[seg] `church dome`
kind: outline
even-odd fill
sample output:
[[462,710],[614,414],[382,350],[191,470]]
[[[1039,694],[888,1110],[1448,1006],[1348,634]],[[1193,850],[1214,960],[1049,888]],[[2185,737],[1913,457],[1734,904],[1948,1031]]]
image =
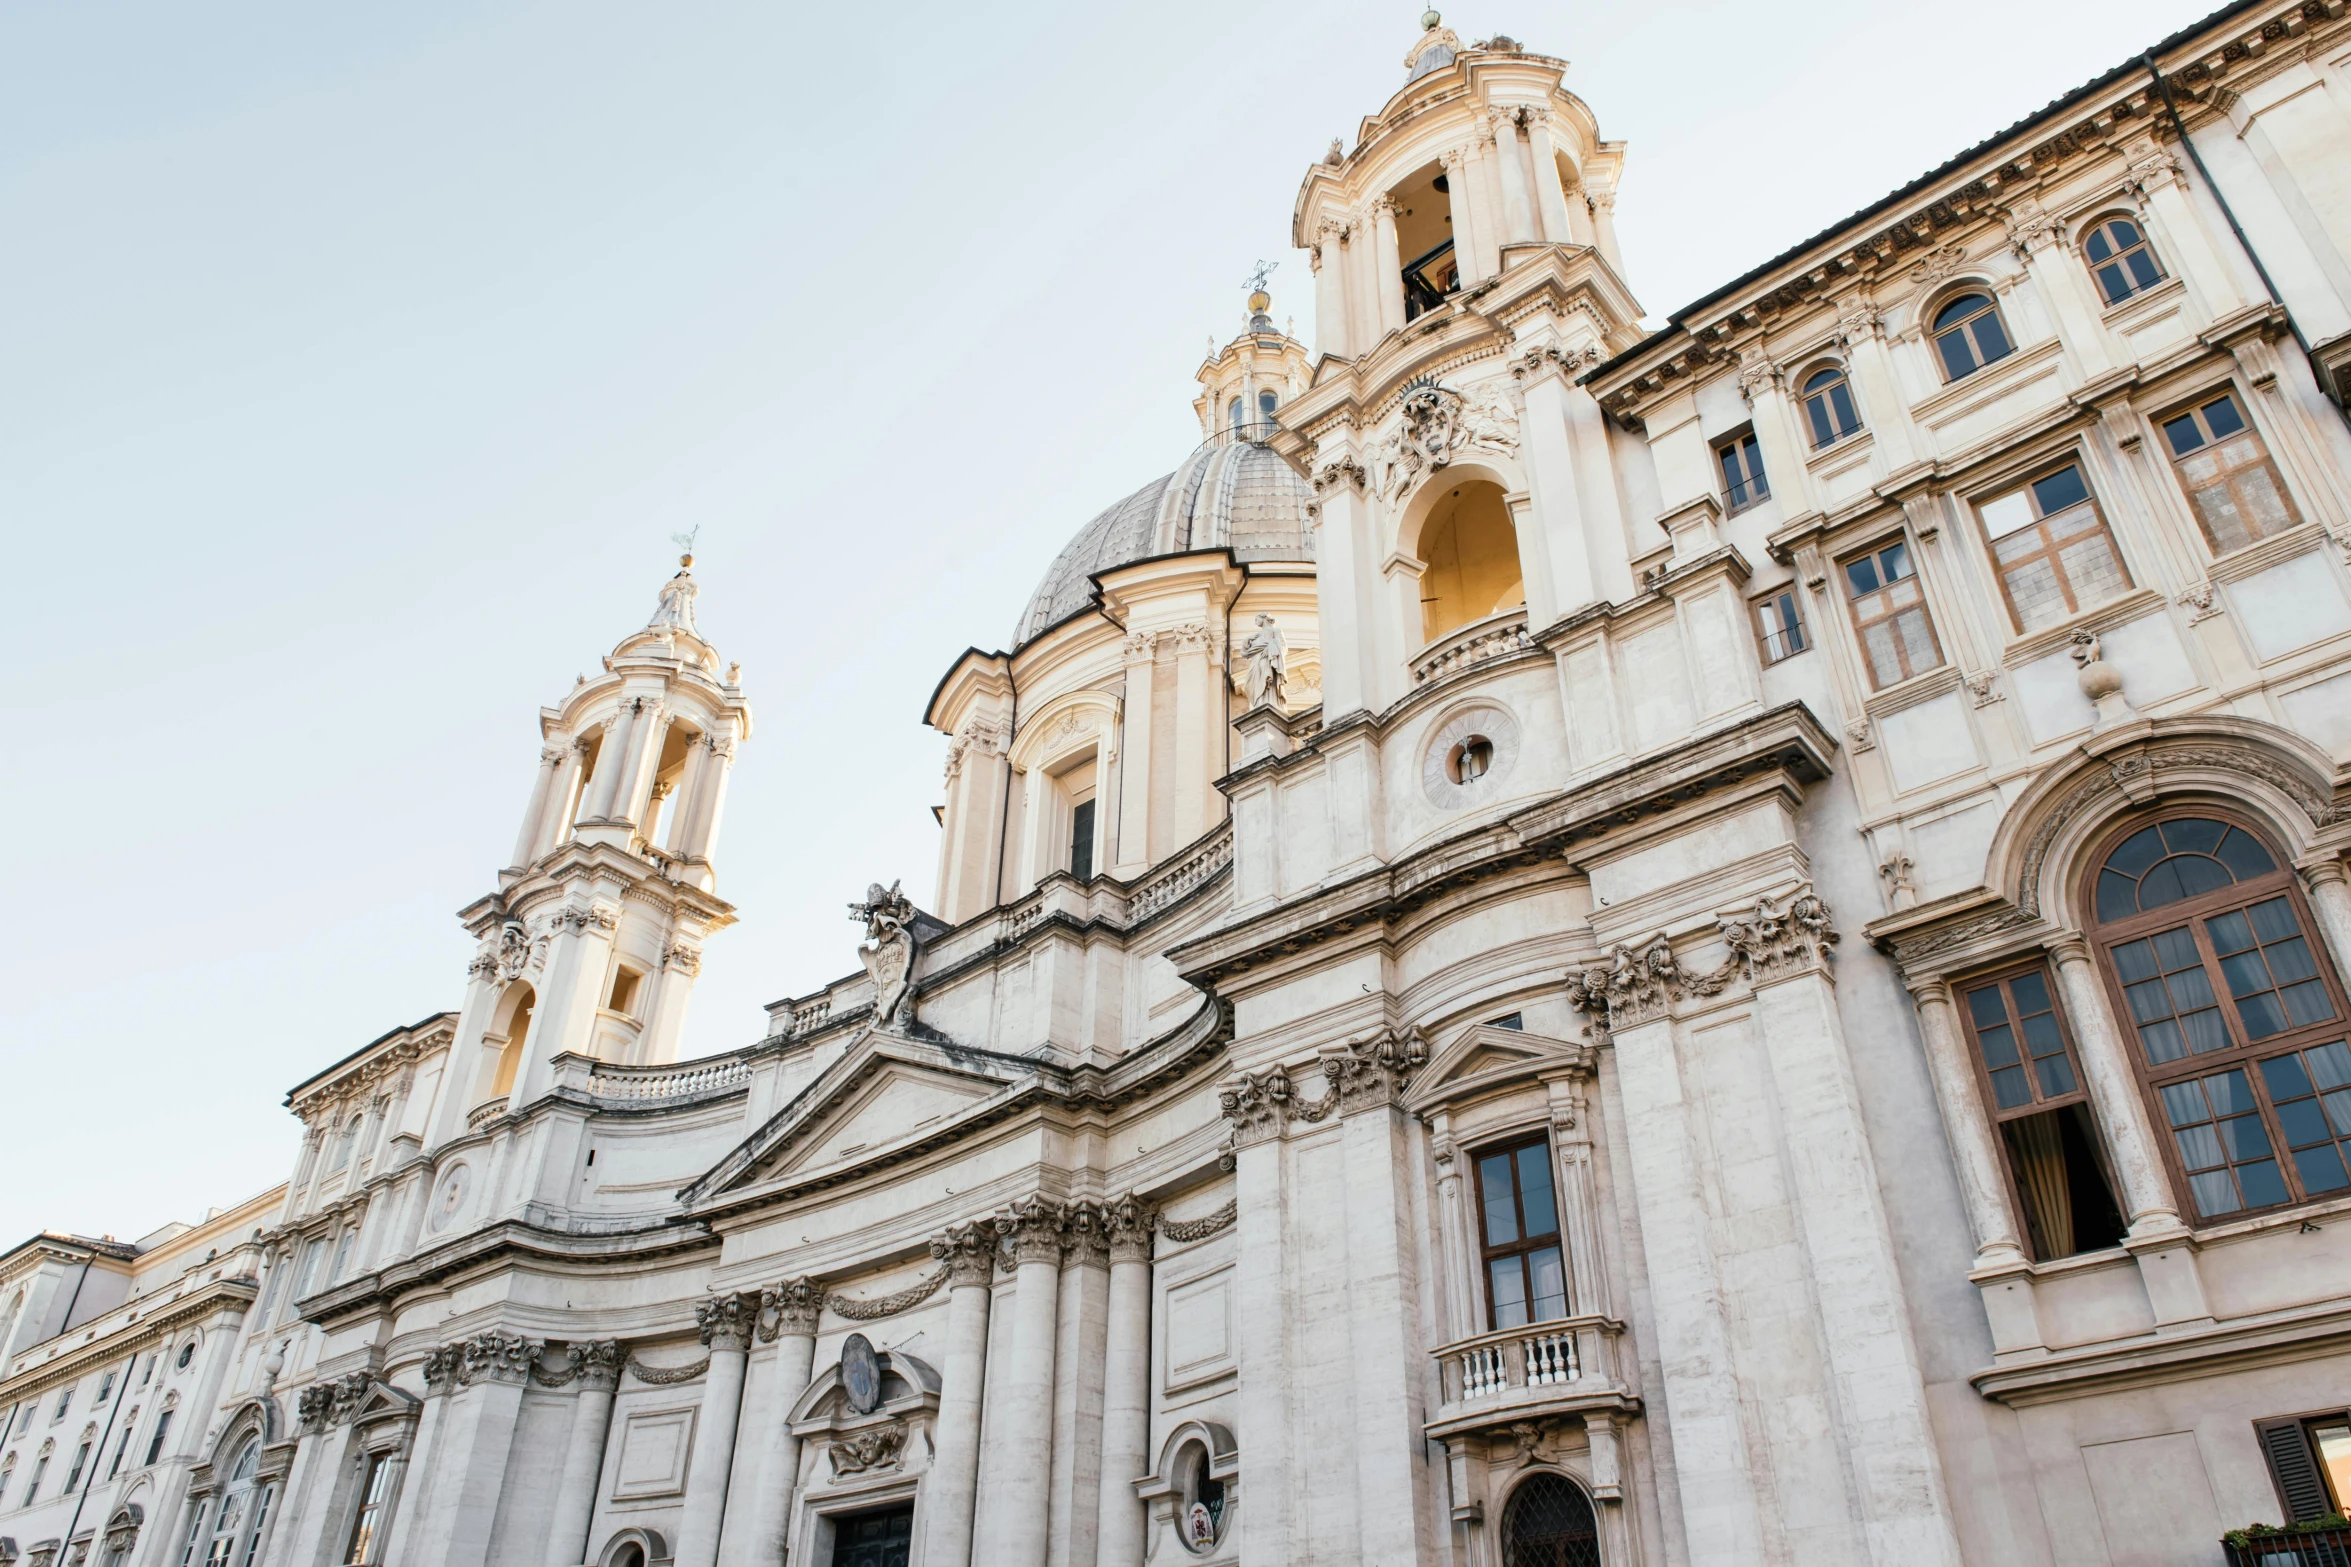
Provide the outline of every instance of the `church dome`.
[[1309,486],[1270,448],[1250,441],[1226,439],[1202,445],[1181,467],[1114,504],[1089,522],[1057,557],[1025,609],[1016,632],[1016,646],[1085,608],[1093,599],[1090,577],[1136,562],[1172,554],[1226,548],[1240,561],[1312,561],[1315,548],[1306,510],[1312,496]]

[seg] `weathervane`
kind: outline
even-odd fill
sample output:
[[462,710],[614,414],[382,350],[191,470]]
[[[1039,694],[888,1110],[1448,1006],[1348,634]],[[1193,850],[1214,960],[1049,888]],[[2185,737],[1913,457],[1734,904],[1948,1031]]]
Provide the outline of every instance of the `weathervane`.
[[690,566],[696,541],[701,525],[697,524],[694,528],[682,533],[673,533],[670,537],[680,547],[682,554],[681,564]]
[[1253,293],[1266,291],[1271,272],[1278,267],[1279,262],[1260,259],[1249,277],[1249,287]]

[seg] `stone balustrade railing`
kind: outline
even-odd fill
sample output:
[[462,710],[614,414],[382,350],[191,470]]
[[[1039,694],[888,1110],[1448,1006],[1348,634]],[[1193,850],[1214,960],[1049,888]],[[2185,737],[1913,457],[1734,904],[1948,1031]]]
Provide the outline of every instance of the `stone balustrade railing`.
[[1576,1329],[1589,1325],[1588,1319],[1560,1319],[1490,1333],[1439,1348],[1435,1353],[1440,1365],[1446,1403],[1498,1398],[1516,1390],[1554,1387],[1573,1382],[1583,1374]]
[[1130,918],[1138,922],[1154,914],[1229,866],[1233,856],[1233,837],[1229,821],[1190,850],[1146,874],[1138,883],[1130,898]]
[[1526,611],[1521,607],[1471,622],[1429,646],[1412,662],[1412,678],[1415,686],[1440,680],[1490,661],[1533,649],[1534,644],[1526,624]]
[[744,1061],[732,1057],[720,1060],[663,1067],[629,1067],[598,1063],[590,1077],[590,1092],[600,1100],[633,1103],[656,1101],[670,1103],[715,1097],[742,1087],[750,1081],[751,1069]]

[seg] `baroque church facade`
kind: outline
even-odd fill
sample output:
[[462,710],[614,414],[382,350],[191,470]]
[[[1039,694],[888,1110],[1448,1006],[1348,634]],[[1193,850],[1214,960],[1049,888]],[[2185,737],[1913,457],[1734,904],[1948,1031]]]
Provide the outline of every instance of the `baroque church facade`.
[[1647,329],[1612,227],[1624,157],[1552,56],[1426,22],[1399,90],[1303,177],[1291,237],[1314,258],[1316,343],[1276,330],[1261,287],[1247,329],[1199,367],[1200,449],[1087,524],[1048,570],[1006,649],[956,659],[924,713],[947,747],[937,886],[858,898],[856,970],[772,1008],[755,1044],[680,1060],[684,1015],[708,941],[734,920],[716,866],[729,771],[753,719],[686,561],[650,620],[550,708],[511,861],[461,917],[479,944],[456,1007],[388,1032],[291,1089],[302,1154],[282,1189],[132,1244],[42,1234],[0,1258],[0,1563],[34,1566],[1161,1567],[1183,1563],[1665,1567],[2323,1561],[2324,1533],[2223,1548],[2224,1530],[2329,1515],[2351,1492],[2351,425],[2351,24],[2339,0],[2265,0],[2224,10]]

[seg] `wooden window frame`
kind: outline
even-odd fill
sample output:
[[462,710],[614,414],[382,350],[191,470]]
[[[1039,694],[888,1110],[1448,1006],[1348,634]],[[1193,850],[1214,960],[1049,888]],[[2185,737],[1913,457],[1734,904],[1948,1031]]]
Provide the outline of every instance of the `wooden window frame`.
[[[1884,537],[1866,548],[1848,551],[1835,559],[1834,566],[1846,605],[1862,668],[1873,691],[1887,690],[1947,664],[1917,558],[1915,543],[1903,532]],[[1892,580],[1917,583],[1916,605],[1905,605],[1889,613],[1864,619],[1849,573],[1850,567],[1865,557],[1877,563],[1886,551],[1897,546],[1904,548],[1909,571],[1906,577]],[[1892,622],[1911,607],[1921,614],[1935,662],[1913,669],[1906,646],[1897,646],[1904,672],[1896,680],[1879,682],[1874,661],[1870,655],[1866,633],[1870,626]],[[1889,591],[1883,582],[1865,597]]]
[[[370,1451],[363,1454],[364,1462],[354,1496],[355,1504],[340,1560],[347,1567],[371,1567],[381,1559],[381,1549],[391,1502],[391,1466],[396,1455],[389,1451]],[[378,1476],[383,1476],[384,1491],[380,1497],[372,1495]]]
[[[2123,818],[2096,840],[2079,885],[2085,935],[2092,947],[2122,1043],[2187,1222],[2194,1226],[2225,1224],[2351,1196],[2351,1187],[2314,1195],[2305,1192],[2259,1063],[2351,1037],[2351,1004],[2324,929],[2316,920],[2292,861],[2271,832],[2241,813],[2202,802],[2184,802]],[[2207,1217],[2198,1206],[2160,1090],[2232,1069],[2244,1072],[2288,1196],[2285,1202],[2239,1208]],[[2186,818],[2217,820],[2254,836],[2278,867],[2268,874],[2109,923],[2096,920],[2096,879],[2112,854],[2128,837],[2150,826]],[[2256,1042],[2246,1038],[2236,1002],[2205,926],[2208,921],[2281,895],[2288,898],[2334,1009],[2333,1017],[2316,1024],[2287,1028]],[[2113,953],[2119,947],[2183,925],[2187,928],[2217,1002],[2222,1026],[2232,1041],[2230,1049],[2189,1053],[2160,1065],[2150,1063]]]
[[[1771,497],[1770,476],[1763,463],[1760,445],[1752,425],[1748,424],[1710,442],[1716,475],[1722,481],[1726,516],[1741,513]],[[1726,452],[1735,453],[1744,471],[1751,463],[1752,471],[1739,481],[1732,481],[1724,460]]]
[[[1859,402],[1848,367],[1839,362],[1814,364],[1804,375],[1798,385],[1796,394],[1806,422],[1806,434],[1811,437],[1813,450],[1825,451],[1864,431],[1867,425],[1859,413]],[[1838,385],[1843,387],[1853,415],[1853,424],[1836,431],[1825,440],[1819,438],[1820,424],[1833,421],[1816,418],[1812,405],[1815,399],[1828,399]],[[1825,373],[1836,376],[1836,381],[1814,392],[1812,385]],[[1828,413],[1834,414],[1834,406],[1831,402],[1827,408]]]
[[[2258,1419],[2253,1424],[2264,1467],[2271,1478],[2282,1518],[2290,1522],[2301,1522],[2351,1508],[2351,1498],[2339,1493],[2310,1428],[2321,1423],[2351,1423],[2351,1410],[2338,1407]],[[2315,1510],[2291,1494],[2289,1477],[2280,1471],[2275,1445],[2279,1437],[2288,1437],[2300,1443],[2300,1454],[2312,1471],[2310,1478],[2319,1491]]]
[[[1525,1327],[1559,1319],[1533,1317],[1535,1294],[1525,1257],[1547,1248],[1559,1252],[1564,1304],[1571,1315],[1574,1305],[1565,1221],[1559,1210],[1560,1183],[1555,1152],[1547,1133],[1537,1132],[1479,1146],[1468,1152],[1478,1249],[1478,1284],[1484,1299],[1485,1331],[1499,1331],[1492,1281],[1491,1263],[1511,1256],[1520,1260],[1529,1314]],[[1520,1234],[1517,1241],[1498,1246],[1488,1244],[1482,1161],[1499,1155],[1510,1159],[1513,1172],[1514,1217]],[[1517,1155],[1527,1148],[1542,1148],[1551,1188],[1553,1230],[1546,1236],[1529,1239],[1525,1221],[1525,1195],[1516,1177]]]
[[[2187,507],[2214,558],[2220,558],[2297,528],[2305,520],[2264,436],[2253,421],[2248,404],[2233,385],[2225,384],[2199,395],[2152,419],[2158,440],[2169,459]],[[2215,537],[2202,510],[2195,501],[2199,490],[2190,484],[2184,465],[2193,458],[2235,439],[2252,439],[2259,452],[2259,462],[2231,468],[2215,482],[2227,486],[2235,497],[2234,476],[2258,466],[2266,471],[2275,492],[2286,508],[2288,519],[2280,528],[2248,538],[2244,544],[2225,545]],[[2243,425],[2239,434],[2214,437],[2204,411],[2223,401],[2232,403]],[[2183,418],[2193,419],[2205,443],[2184,455],[2173,447],[2168,426]],[[2240,502],[2239,513],[2248,515]]]
[[[2097,218],[2081,231],[2079,248],[2082,260],[2101,298],[2102,309],[2112,310],[2144,296],[2168,280],[2169,276],[2152,241],[2146,221],[2134,212],[2111,211]],[[2133,253],[2144,254],[2156,274],[2153,282],[2134,284],[2119,298],[2108,297],[2101,271],[2110,267],[2128,270],[2125,264]],[[2116,249],[2104,260],[2093,258],[2088,246],[2115,222],[2129,223],[2139,236],[2133,244]]]
[[[1802,614],[1801,594],[1797,584],[1792,582],[1749,600],[1750,618],[1762,664],[1768,668],[1812,650],[1815,642]],[[1771,650],[1772,633],[1765,625],[1763,615],[1765,607],[1784,602],[1794,612],[1789,623],[1793,630],[1790,646],[1775,655]]]
[[[2015,635],[2021,636],[2047,630],[2128,595],[2136,586],[2132,571],[2103,508],[2082,455],[2076,451],[2063,459],[2040,465],[2015,482],[1969,502]],[[2052,519],[2063,519],[2086,506],[2122,575],[2121,590],[2093,603],[2083,604],[2059,554],[2060,547],[2048,531]],[[2034,626],[2025,626],[2009,584],[2008,571],[2036,561],[2046,561],[2054,574],[2067,609],[2058,619]],[[2086,500],[2053,513],[2041,514],[2035,486],[2069,468],[2079,471]],[[1985,505],[2021,495],[2034,513],[2033,522],[1994,538],[1985,511]],[[2039,552],[2010,561],[2002,559],[2000,545],[2028,534],[2039,534],[2041,546]],[[2066,542],[2078,545],[2086,534]]]

